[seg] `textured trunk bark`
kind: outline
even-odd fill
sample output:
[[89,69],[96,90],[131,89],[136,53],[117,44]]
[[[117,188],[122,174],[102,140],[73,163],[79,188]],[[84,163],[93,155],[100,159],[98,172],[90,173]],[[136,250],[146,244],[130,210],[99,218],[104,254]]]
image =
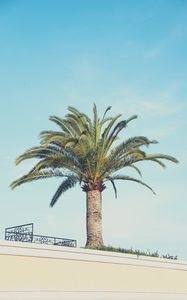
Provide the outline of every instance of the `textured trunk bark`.
[[101,214],[102,208],[102,196],[100,191],[98,190],[90,190],[92,191],[87,191],[86,195],[87,207],[86,223],[87,233],[87,239],[86,246],[89,247],[98,246],[103,244],[102,231],[102,212]]

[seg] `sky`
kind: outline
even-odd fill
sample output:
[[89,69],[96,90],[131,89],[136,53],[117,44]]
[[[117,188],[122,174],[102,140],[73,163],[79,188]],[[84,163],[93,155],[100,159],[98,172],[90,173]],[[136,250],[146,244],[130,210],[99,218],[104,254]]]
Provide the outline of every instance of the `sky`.
[[[22,185],[13,191],[9,187],[11,182],[31,169],[35,161],[28,160],[15,167],[15,159],[26,150],[39,144],[39,133],[43,130],[54,130],[58,128],[48,119],[50,115],[65,116],[68,106],[73,106],[91,116],[94,101],[100,114],[111,104],[111,115],[122,113],[124,119],[134,114],[138,114],[138,119],[129,124],[121,137],[123,139],[138,135],[144,135],[159,142],[148,149],[148,153],[165,153],[175,156],[180,161],[178,165],[168,162],[165,170],[154,164],[146,162],[138,164],[143,174],[143,180],[156,191],[156,197],[147,189],[136,183],[117,182],[118,196],[116,200],[110,184],[103,193],[103,234],[105,244],[120,247],[138,249],[164,254],[177,255],[179,259],[187,259],[187,212],[186,189],[187,142],[185,136],[187,125],[187,2],[183,0],[132,0],[101,0],[68,0],[34,0],[30,1],[12,0],[0,0],[0,122],[1,134],[0,161],[0,239],[4,239],[5,227],[34,222],[34,234],[39,234],[76,239],[79,247],[84,246],[86,237],[85,210],[85,195],[78,186],[64,194],[53,208],[49,208],[50,201],[60,183],[59,178]],[[131,170],[124,170],[124,174],[137,176]]]

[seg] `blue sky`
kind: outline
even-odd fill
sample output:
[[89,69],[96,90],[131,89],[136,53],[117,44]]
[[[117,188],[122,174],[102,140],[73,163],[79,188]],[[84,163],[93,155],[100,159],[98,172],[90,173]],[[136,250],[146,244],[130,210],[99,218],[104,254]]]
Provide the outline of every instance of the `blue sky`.
[[[85,244],[85,195],[78,187],[64,195],[53,209],[49,208],[49,202],[59,183],[58,179],[28,184],[11,191],[9,187],[10,182],[28,171],[33,165],[34,161],[26,161],[15,168],[14,159],[27,149],[39,143],[39,131],[57,128],[47,119],[51,115],[65,116],[68,105],[74,106],[91,115],[94,101],[101,113],[111,104],[113,114],[122,113],[125,118],[137,113],[140,118],[130,124],[122,138],[127,138],[134,135],[144,135],[150,138],[159,140],[159,144],[151,147],[149,152],[160,152],[174,155],[180,160],[179,166],[169,163],[167,169],[163,170],[157,166],[147,163],[139,165],[143,173],[143,180],[153,187],[157,195],[152,195],[150,191],[135,183],[118,183],[118,199],[115,199],[111,186],[103,193],[103,227],[105,244],[154,251],[158,250],[160,254],[169,253],[175,255],[182,259],[187,259],[187,212],[185,171],[187,162],[185,133],[187,122],[187,21],[187,2],[182,0],[132,1],[111,1],[107,0],[97,1],[74,1],[56,0],[22,1],[0,0],[0,91],[1,107],[0,188],[0,238],[4,240],[4,228],[13,225],[34,222],[36,233],[67,237],[77,239],[79,247]],[[127,170],[124,174],[134,174]]]

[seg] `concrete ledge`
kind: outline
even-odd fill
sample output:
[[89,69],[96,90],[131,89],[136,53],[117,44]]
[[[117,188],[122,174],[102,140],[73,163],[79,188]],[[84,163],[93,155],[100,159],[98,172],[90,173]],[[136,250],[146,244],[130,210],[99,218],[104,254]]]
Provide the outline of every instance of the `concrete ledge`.
[[185,261],[164,259],[131,255],[119,253],[73,248],[16,242],[0,241],[0,300],[32,300],[37,299],[44,300],[71,300],[103,300],[107,299],[112,300],[170,300],[187,300],[187,262]]
[[157,293],[139,292],[141,293],[135,292],[116,292],[110,291],[112,292],[96,291],[73,291],[75,292],[69,291],[10,291],[0,292],[0,299],[3,300],[60,300],[115,300],[187,300],[187,293]]
[[9,255],[25,256],[34,257],[39,257],[57,259],[75,260],[96,262],[105,263],[120,264],[142,266],[148,267],[163,268],[170,269],[183,270],[187,271],[187,262],[180,260],[176,260],[157,258],[146,256],[141,256],[105,251],[92,250],[88,249],[76,248],[57,246],[41,244],[36,244],[19,242],[1,241],[0,244],[0,255],[4,254]]

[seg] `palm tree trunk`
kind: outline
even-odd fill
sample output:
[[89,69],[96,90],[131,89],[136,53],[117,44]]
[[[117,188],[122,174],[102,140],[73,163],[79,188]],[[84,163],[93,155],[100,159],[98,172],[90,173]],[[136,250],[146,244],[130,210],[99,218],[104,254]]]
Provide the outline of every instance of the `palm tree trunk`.
[[100,191],[98,190],[90,190],[92,191],[87,191],[86,196],[86,200],[87,208],[86,206],[87,212],[86,218],[87,238],[86,247],[90,247],[102,245],[103,244],[102,231],[102,212],[101,214],[102,208],[102,196]]

